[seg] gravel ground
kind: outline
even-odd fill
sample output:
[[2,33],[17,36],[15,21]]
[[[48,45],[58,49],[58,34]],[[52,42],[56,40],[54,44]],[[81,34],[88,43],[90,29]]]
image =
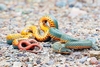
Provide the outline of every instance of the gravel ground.
[[16,49],[13,49],[12,45],[8,45],[6,42],[6,36],[9,34],[14,33],[18,33],[27,26],[32,25],[38,25],[39,21],[39,19],[43,16],[47,14],[52,14],[57,20],[59,25],[59,29],[63,32],[76,38],[83,39],[88,39],[92,41],[95,44],[99,46],[100,46],[100,7],[97,3],[85,2],[84,3],[79,1],[73,0],[49,0],[51,1],[45,0],[32,0],[34,1],[28,0],[23,1],[17,0],[0,0],[0,40],[0,67],[100,67],[100,51],[95,51],[95,50],[91,48],[92,49],[76,50],[78,51],[74,50],[73,51],[70,55],[63,55],[53,52],[53,50],[50,46],[53,44],[50,42],[41,42],[42,47],[44,44],[43,51],[42,49],[41,53],[36,54],[25,51],[20,51]]

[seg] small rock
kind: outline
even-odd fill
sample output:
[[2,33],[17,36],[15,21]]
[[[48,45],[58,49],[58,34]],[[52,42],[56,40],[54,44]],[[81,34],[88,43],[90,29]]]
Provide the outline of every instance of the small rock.
[[45,64],[43,64],[39,67],[47,67],[47,65]]
[[17,54],[18,57],[22,57],[22,56],[26,57],[28,55],[24,54]]
[[77,2],[75,5],[75,7],[80,8],[84,7],[83,6],[81,2]]
[[83,53],[84,56],[89,56],[89,53]]
[[99,64],[97,65],[96,66],[96,67],[100,67],[100,64]]
[[43,47],[51,47],[51,44],[43,44]]
[[59,0],[61,1],[57,1],[56,4],[57,7],[63,7],[67,5],[67,1],[65,0]]
[[91,57],[90,59],[90,63],[93,64],[98,64],[98,60],[94,57]]
[[80,16],[83,15],[87,14],[87,12],[79,9],[80,8],[74,8],[76,7],[72,8],[70,14],[68,15],[70,18],[74,18],[80,15]]
[[11,57],[11,55],[10,54],[6,54],[5,57]]
[[74,7],[74,4],[70,4],[69,6],[70,8]]
[[65,65],[65,67],[68,67],[68,65]]
[[2,4],[0,4],[0,10],[6,10],[7,9],[6,5]]
[[97,57],[95,58],[100,59],[100,51],[91,51],[89,53],[91,58],[92,57]]
[[13,65],[13,67],[21,67],[22,65],[22,63],[20,62],[14,62]]
[[76,1],[77,0],[67,0],[68,4],[70,5],[74,5]]
[[1,62],[0,67],[10,67],[11,64],[9,62],[1,61],[0,64]]
[[66,61],[74,61],[74,58],[70,57],[66,58]]
[[81,55],[81,52],[74,52],[73,55],[77,56]]
[[32,64],[28,64],[28,67],[33,67]]
[[54,60],[50,60],[45,64],[49,65],[53,65],[54,64]]
[[90,59],[90,58],[88,58],[87,60],[89,63]]
[[41,62],[40,58],[39,60],[36,60],[37,65],[38,64],[42,63]]
[[79,60],[80,63],[84,63],[87,59],[89,57],[85,56],[87,57],[84,57],[80,59]]
[[29,62],[29,58],[28,57],[25,57],[21,58],[23,62]]
[[30,9],[26,9],[28,10],[24,10],[23,9],[22,14],[28,14],[34,11]]
[[29,61],[32,62],[33,62],[34,58],[35,57],[29,57]]

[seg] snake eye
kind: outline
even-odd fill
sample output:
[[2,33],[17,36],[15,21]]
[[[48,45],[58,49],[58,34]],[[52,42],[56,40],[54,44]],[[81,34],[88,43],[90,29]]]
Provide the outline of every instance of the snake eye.
[[26,43],[22,43],[22,45],[21,43],[22,47],[26,47],[27,46]]

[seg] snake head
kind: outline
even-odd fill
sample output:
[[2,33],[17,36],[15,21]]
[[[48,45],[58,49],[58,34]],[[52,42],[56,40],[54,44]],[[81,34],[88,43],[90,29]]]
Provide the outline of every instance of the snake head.
[[93,43],[92,47],[93,49],[98,51],[99,49],[100,51],[100,49],[96,44],[94,45]]
[[65,44],[61,44],[60,42],[57,42],[53,44],[52,47],[54,51],[55,52],[63,54],[68,54],[72,51],[69,49],[65,48]]

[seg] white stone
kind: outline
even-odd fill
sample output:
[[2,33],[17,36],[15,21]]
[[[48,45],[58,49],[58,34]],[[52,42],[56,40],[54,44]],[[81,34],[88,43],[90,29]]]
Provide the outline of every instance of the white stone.
[[14,62],[13,65],[13,67],[21,67],[22,65],[22,63],[20,62]]
[[33,67],[32,64],[28,64],[28,67]]
[[5,61],[1,61],[0,63],[0,67],[3,66],[9,66],[10,64],[10,63]]
[[80,8],[72,8],[70,13],[69,16],[69,17],[74,18],[80,15],[84,15],[88,13],[87,12],[79,9]]

